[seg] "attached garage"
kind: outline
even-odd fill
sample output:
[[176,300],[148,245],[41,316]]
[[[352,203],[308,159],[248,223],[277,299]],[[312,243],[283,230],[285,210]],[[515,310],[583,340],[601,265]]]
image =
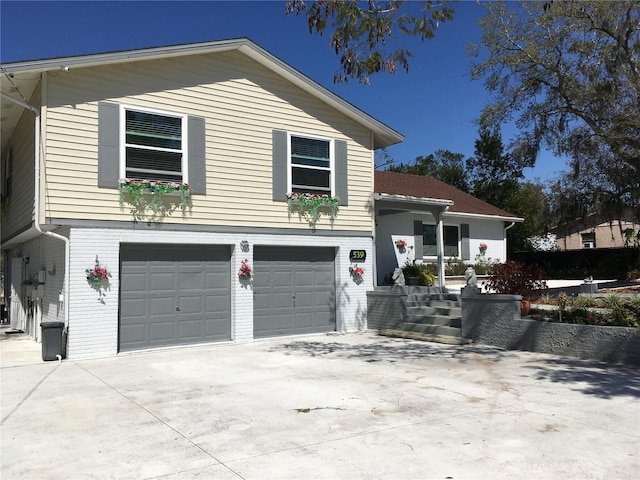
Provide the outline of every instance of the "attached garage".
[[119,352],[159,347],[229,340],[231,331],[230,286],[231,273],[230,264],[231,251],[229,246],[140,245],[126,244],[121,246],[120,256],[121,262],[119,340]]
[[335,248],[295,247],[264,247],[256,246],[254,253],[254,338],[260,338],[300,334],[336,331],[335,252]]

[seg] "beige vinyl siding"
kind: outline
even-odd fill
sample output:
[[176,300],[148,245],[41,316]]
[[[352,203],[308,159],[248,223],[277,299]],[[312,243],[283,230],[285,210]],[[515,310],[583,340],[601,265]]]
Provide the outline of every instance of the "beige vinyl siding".
[[[1,171],[2,175],[2,187],[4,191],[5,164],[9,149],[13,149],[12,193],[7,205],[0,213],[1,217],[1,225],[2,239],[8,239],[32,225],[34,210],[34,139],[35,113],[25,109],[13,132],[6,148],[2,153]],[[41,89],[39,84],[29,102],[36,106],[40,105]]]
[[128,206],[120,207],[117,190],[97,187],[98,102],[102,100],[134,106],[204,117],[206,124],[207,196],[194,196],[192,210],[184,215],[178,210],[164,219],[165,223],[179,223],[309,229],[307,223],[296,215],[288,216],[286,202],[272,201],[272,133],[274,129],[341,139],[348,141],[349,173],[349,205],[341,208],[333,227],[325,216],[316,227],[371,231],[370,201],[373,182],[371,164],[370,131],[247,57],[238,51],[215,54],[73,70],[48,79],[47,138],[47,216],[55,218],[115,220],[131,220]]

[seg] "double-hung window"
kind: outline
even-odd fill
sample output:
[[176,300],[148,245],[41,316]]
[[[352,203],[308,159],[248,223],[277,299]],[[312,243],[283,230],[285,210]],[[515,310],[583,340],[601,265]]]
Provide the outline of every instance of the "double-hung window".
[[121,158],[121,167],[122,177],[131,179],[181,183],[188,182],[187,175],[187,143],[186,139],[187,123],[186,116],[148,110],[138,109],[122,106],[123,112],[121,119],[122,124],[121,129],[123,154]]
[[[444,243],[444,257],[459,257],[459,231],[458,226],[444,225],[443,227]],[[423,256],[437,256],[436,225],[425,225],[423,227]]]
[[334,161],[333,157],[334,141],[317,137],[310,137],[293,134],[289,134],[289,191],[295,193],[306,193],[333,196],[335,191],[334,176]]

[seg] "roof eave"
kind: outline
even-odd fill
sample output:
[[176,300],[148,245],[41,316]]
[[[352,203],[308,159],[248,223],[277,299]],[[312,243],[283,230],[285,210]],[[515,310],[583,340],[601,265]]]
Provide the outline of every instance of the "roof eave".
[[447,207],[454,205],[454,201],[449,200],[421,197],[416,197],[403,195],[380,193],[374,193],[373,196],[374,200],[385,201],[407,204],[436,206]]
[[482,214],[459,212],[453,212],[449,210],[446,212],[445,216],[450,217],[450,216],[459,217],[463,217],[483,219],[489,219],[502,221],[506,221],[520,223],[524,221],[524,218],[507,216],[486,214]]

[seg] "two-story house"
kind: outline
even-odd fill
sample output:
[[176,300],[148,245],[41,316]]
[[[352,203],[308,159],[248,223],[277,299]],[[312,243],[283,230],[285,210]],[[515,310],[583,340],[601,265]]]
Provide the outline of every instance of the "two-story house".
[[[41,321],[65,321],[68,358],[107,356],[127,351],[221,341],[243,342],[265,337],[333,331],[350,331],[366,327],[366,290],[374,286],[373,150],[403,141],[403,136],[308,78],[247,39],[223,41],[22,62],[2,65],[2,164],[2,241],[12,326],[37,336]],[[321,205],[317,221],[304,209],[338,196],[338,210],[332,214],[330,205]],[[96,264],[105,269],[106,279],[91,280]],[[352,275],[355,262],[365,273]],[[306,197],[288,201],[296,192]]]

